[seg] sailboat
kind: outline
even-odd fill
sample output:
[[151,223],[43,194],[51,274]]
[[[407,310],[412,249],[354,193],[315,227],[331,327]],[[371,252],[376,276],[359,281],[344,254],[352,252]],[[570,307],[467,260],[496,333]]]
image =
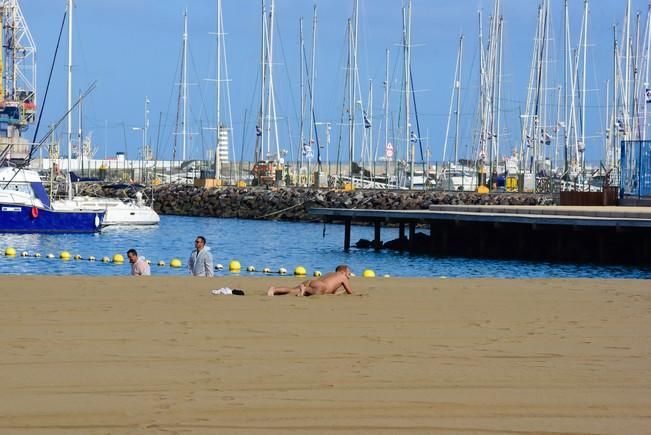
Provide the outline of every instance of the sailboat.
[[28,163],[35,146],[24,139],[21,135],[35,122],[36,116],[35,67],[35,45],[17,0],[9,0],[0,4],[0,37],[3,41],[0,50],[0,70],[9,72],[0,76],[0,121],[6,126],[0,132],[0,232],[36,233],[91,232],[99,231],[104,215],[104,210],[56,210],[51,203],[38,173],[25,167]]
[[[118,225],[154,225],[159,224],[160,218],[150,205],[144,203],[141,192],[137,192],[135,201],[130,200],[126,201],[114,198],[79,196],[74,196],[69,182],[68,197],[64,199],[52,201],[51,205],[54,210],[61,211],[102,211],[104,215],[101,226]],[[71,119],[71,110],[72,68],[68,67],[68,111],[67,115],[68,131],[67,135],[68,143],[68,174],[70,173],[72,152],[71,137],[72,126]],[[73,0],[68,0],[68,64],[72,66],[72,20]],[[145,125],[148,125],[147,114],[147,109],[145,109]]]
[[274,57],[274,44],[275,0],[270,1],[268,14],[266,11],[265,0],[262,3],[261,40],[261,64],[262,72],[260,95],[260,105],[256,127],[255,162],[251,172],[253,177],[252,185],[270,185],[279,180],[275,180],[278,174],[282,174],[285,163],[284,157],[285,153],[280,148],[279,133],[277,124],[273,61]]

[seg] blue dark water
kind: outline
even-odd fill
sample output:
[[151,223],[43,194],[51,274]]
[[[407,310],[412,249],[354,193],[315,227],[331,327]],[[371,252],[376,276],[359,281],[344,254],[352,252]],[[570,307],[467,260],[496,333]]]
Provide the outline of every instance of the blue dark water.
[[[316,270],[327,272],[342,263],[349,264],[358,276],[366,268],[374,270],[377,276],[443,277],[545,278],[550,277],[651,278],[651,268],[591,265],[540,263],[517,261],[473,259],[455,257],[443,258],[394,252],[353,249],[347,253],[343,251],[343,225],[298,223],[191,217],[161,216],[161,224],[155,227],[125,228],[108,228],[98,234],[30,235],[0,234],[0,274],[90,275],[129,275],[130,265],[99,262],[102,257],[121,253],[126,258],[126,251],[133,247],[143,256],[152,261],[152,275],[187,275],[185,267],[196,235],[204,235],[212,249],[214,262],[223,264],[227,270],[230,260],[238,260],[242,266],[242,275],[250,275],[244,269],[251,264],[258,272],[251,275],[259,275],[262,268],[269,267],[273,272],[285,267],[290,273],[299,265],[307,268],[309,274]],[[351,237],[353,242],[361,238],[373,239],[373,227],[353,226]],[[63,261],[58,259],[60,251],[64,251],[84,257],[95,256],[98,261],[77,260]],[[398,237],[398,229],[382,228],[382,240],[387,241]],[[18,257],[1,256],[9,245],[17,250]],[[169,267],[169,261],[175,258],[181,259],[184,267],[177,269]],[[27,251],[32,257],[20,257],[21,251]],[[161,260],[167,264],[163,268],[156,265]],[[56,259],[45,258],[48,253],[54,254]],[[41,254],[40,259],[32,256],[37,252]],[[229,274],[226,270],[215,274]]]

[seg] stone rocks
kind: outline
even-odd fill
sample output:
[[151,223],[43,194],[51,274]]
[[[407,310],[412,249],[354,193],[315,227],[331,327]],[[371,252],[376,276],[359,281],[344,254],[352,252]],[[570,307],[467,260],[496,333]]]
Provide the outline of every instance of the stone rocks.
[[[309,209],[315,207],[400,210],[428,209],[430,205],[438,204],[545,205],[552,205],[554,200],[548,195],[520,194],[481,194],[466,192],[358,190],[354,191],[326,190],[318,190],[303,188],[278,188],[254,187],[240,188],[232,187],[206,188],[189,185],[168,184],[153,187],[154,209],[160,214],[194,216],[234,217],[248,219],[286,220],[291,221],[313,221],[317,219],[308,214]],[[134,198],[136,191],[140,190],[149,198],[153,192],[148,188],[120,185],[85,184],[77,190],[79,195],[86,195],[125,198]]]

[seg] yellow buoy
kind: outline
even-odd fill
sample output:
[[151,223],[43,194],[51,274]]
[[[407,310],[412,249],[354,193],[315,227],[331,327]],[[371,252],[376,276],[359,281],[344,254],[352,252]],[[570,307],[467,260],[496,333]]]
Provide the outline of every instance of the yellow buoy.
[[278,273],[282,275],[287,274],[287,269],[286,269],[282,267],[280,269],[279,267]]
[[477,193],[484,194],[490,193],[489,192],[489,188],[487,186],[481,185],[477,188]]
[[370,269],[364,269],[364,270],[362,274],[363,277],[368,278],[374,277],[376,276],[374,271]]
[[101,261],[104,263],[108,263],[110,262],[110,258],[108,256],[104,256]]
[[318,277],[322,276],[322,272],[318,270],[314,271],[313,275],[314,277]]
[[5,256],[16,256],[16,250],[12,247],[7,247],[5,251]]
[[157,263],[159,267],[164,267],[166,265],[165,261],[161,260],[159,261],[157,262],[159,263]]
[[62,251],[59,256],[60,259],[65,260],[70,260],[71,256],[69,252],[65,251]]
[[250,272],[255,272],[256,270],[254,266],[251,265],[247,267],[247,271]]
[[180,268],[182,267],[182,263],[180,259],[175,258],[170,261],[170,267],[175,268]]
[[116,263],[123,263],[124,261],[124,257],[120,254],[114,254],[113,258],[113,262]]
[[232,260],[229,264],[229,270],[232,272],[238,272],[241,270],[241,266],[240,262],[236,260]]
[[294,275],[299,276],[305,276],[307,273],[305,267],[301,266],[297,266],[294,271]]

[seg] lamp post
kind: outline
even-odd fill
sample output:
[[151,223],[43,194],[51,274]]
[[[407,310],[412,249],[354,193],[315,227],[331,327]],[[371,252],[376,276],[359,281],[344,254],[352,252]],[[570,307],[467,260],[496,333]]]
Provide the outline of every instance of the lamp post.
[[[140,171],[139,175],[142,182],[143,179],[143,160],[147,160],[149,155],[147,143],[147,133],[149,125],[149,108],[150,100],[146,95],[144,102],[144,118],[143,127],[132,127],[132,131],[142,131],[142,144],[140,152]],[[144,179],[146,182],[146,175]],[[146,169],[146,162],[145,167]]]
[[140,177],[142,177],[142,164],[143,154],[145,146],[146,140],[145,141],[146,128],[140,127],[132,127],[132,131],[142,131],[142,143],[140,153],[139,152],[140,167],[139,172],[140,170]]

